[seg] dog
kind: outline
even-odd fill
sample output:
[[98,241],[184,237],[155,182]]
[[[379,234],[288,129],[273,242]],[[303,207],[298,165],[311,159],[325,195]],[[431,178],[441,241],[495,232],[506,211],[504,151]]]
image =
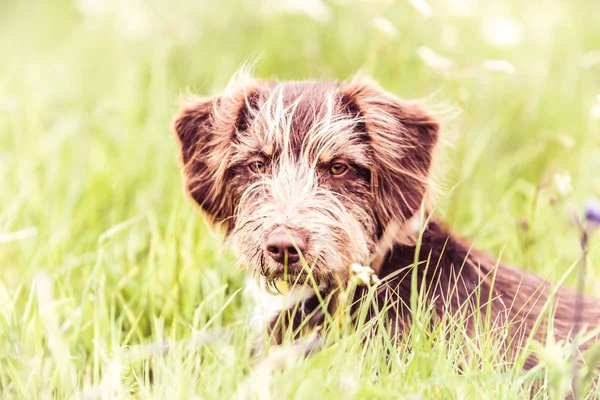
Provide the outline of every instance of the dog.
[[[556,340],[571,340],[578,331],[596,329],[600,323],[600,301],[565,287],[553,288],[550,283],[532,273],[502,264],[453,235],[432,213],[430,197],[430,172],[441,124],[420,105],[397,98],[366,77],[356,77],[343,82],[241,80],[231,84],[223,94],[207,98],[193,98],[184,105],[173,125],[180,147],[183,173],[188,194],[201,207],[210,224],[222,227],[237,256],[237,261],[267,294],[262,303],[272,306],[266,326],[275,343],[281,343],[285,326],[299,332],[301,326],[316,329],[324,324],[326,314],[334,311],[351,278],[353,266],[369,266],[379,284],[372,301],[369,318],[385,317],[388,327],[397,337],[407,330],[411,320],[411,298],[416,292],[432,306],[432,320],[448,315],[466,315],[467,326],[475,322],[473,315],[483,315],[495,326],[511,326],[502,344],[512,356],[528,337],[544,340],[549,322]],[[290,294],[281,297],[275,294],[282,284],[294,286]],[[581,307],[582,322],[574,322],[575,306]],[[358,301],[370,289],[364,287],[353,294]],[[523,367],[532,368],[538,360],[531,355]],[[588,348],[595,338],[581,343],[581,349]]]

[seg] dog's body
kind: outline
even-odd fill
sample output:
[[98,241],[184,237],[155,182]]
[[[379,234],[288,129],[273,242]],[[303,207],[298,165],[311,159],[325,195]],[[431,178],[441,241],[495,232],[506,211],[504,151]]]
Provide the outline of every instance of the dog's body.
[[[240,264],[254,277],[272,287],[278,280],[293,285],[312,285],[317,293],[302,293],[292,302],[301,301],[301,313],[295,313],[290,321],[273,316],[270,328],[275,338],[283,325],[299,325],[307,317],[311,326],[320,326],[336,301],[324,306],[319,298],[335,298],[348,284],[351,264],[371,265],[382,282],[372,310],[385,309],[389,328],[401,335],[410,320],[410,305],[415,289],[431,303],[437,317],[462,314],[469,325],[475,315],[485,315],[491,327],[509,325],[510,336],[502,338],[508,354],[530,336],[540,339],[548,332],[544,325],[550,320],[541,317],[545,310],[551,311],[554,336],[567,340],[573,333],[576,292],[565,288],[553,289],[550,284],[530,273],[497,263],[494,259],[468,246],[450,234],[429,212],[427,198],[430,168],[439,128],[437,121],[418,106],[401,100],[362,78],[340,83],[316,82],[268,82],[251,80],[233,85],[224,95],[194,101],[187,105],[175,122],[189,192],[213,223],[223,226],[237,253]],[[583,326],[595,329],[600,323],[600,300],[583,296]],[[536,359],[529,358],[525,367],[531,367]]]

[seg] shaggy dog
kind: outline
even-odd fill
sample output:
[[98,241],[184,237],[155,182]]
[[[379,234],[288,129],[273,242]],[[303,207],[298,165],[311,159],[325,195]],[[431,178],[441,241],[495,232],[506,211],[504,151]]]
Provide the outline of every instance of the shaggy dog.
[[[544,326],[551,322],[556,339],[569,339],[573,333],[577,292],[563,287],[555,288],[536,275],[498,262],[452,235],[430,212],[428,197],[430,166],[439,131],[439,123],[420,106],[399,99],[365,78],[356,78],[340,83],[308,81],[288,82],[248,80],[232,84],[221,96],[195,99],[186,104],[174,123],[174,129],[179,140],[188,193],[201,207],[211,223],[223,227],[235,250],[240,264],[268,290],[288,285],[295,287],[280,305],[300,311],[272,316],[268,327],[275,342],[281,342],[283,328],[317,327],[323,324],[326,314],[334,309],[350,279],[353,265],[370,266],[380,280],[369,317],[385,317],[390,330],[398,336],[408,327],[411,315],[411,299],[416,289],[431,305],[433,320],[448,315],[463,315],[469,328],[476,315],[484,315],[491,325],[509,327],[500,344],[512,354],[529,336],[541,340],[549,330]],[[582,328],[596,328],[600,321],[600,300],[584,296],[581,301],[583,319]],[[537,361],[530,356],[524,366],[530,369]],[[357,300],[368,291],[364,289],[354,292]]]

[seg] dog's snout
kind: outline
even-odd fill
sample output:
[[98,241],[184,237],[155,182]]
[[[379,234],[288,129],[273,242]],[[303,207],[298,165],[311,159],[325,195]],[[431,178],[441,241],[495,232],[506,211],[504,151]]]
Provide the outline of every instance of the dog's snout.
[[306,249],[306,241],[305,236],[297,232],[293,232],[275,231],[268,236],[265,244],[267,252],[272,259],[279,263],[284,264],[287,257],[287,263],[290,264],[297,262],[301,258],[299,253],[304,253]]

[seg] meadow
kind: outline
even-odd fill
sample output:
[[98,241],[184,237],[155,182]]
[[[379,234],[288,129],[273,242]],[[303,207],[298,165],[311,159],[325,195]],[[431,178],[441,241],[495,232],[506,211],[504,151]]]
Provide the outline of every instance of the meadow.
[[[241,65],[251,59],[256,77],[287,79],[346,79],[360,70],[400,97],[424,100],[443,115],[444,139],[436,161],[436,212],[454,231],[502,260],[575,288],[582,263],[581,228],[573,221],[583,219],[585,205],[600,199],[600,4],[591,0],[478,1],[474,0],[199,1],[25,0],[0,2],[0,397],[8,399],[90,398],[263,399],[439,399],[562,399],[569,393],[572,378],[571,347],[560,342],[531,343],[540,356],[540,367],[527,372],[502,362],[492,335],[470,340],[458,320],[432,332],[424,327],[428,308],[420,307],[410,332],[398,347],[391,350],[385,336],[365,343],[362,332],[333,331],[324,349],[305,359],[291,347],[275,350],[257,364],[249,352],[254,339],[246,321],[252,306],[243,293],[243,274],[219,233],[208,229],[197,207],[185,196],[171,124],[182,97],[189,92],[206,95],[220,92]],[[583,291],[600,294],[600,233],[590,237]],[[584,367],[577,380],[582,398],[600,398],[592,380],[598,373]]]

